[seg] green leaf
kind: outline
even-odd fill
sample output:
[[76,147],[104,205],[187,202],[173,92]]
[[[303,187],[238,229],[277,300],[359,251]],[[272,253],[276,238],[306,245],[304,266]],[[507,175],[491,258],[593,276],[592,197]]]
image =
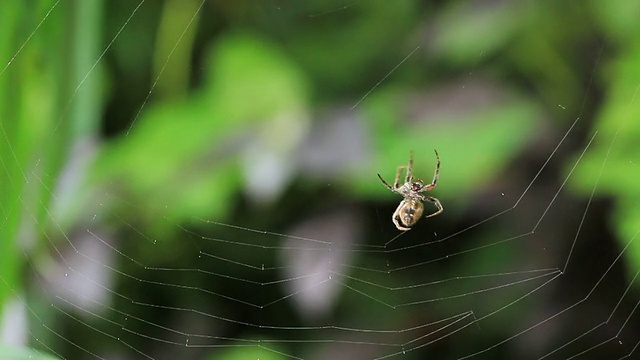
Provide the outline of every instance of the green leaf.
[[270,350],[274,347],[270,345],[264,347],[256,345],[254,346],[242,346],[231,348],[221,353],[217,352],[208,358],[214,360],[244,360],[248,359],[271,360],[280,360],[289,359],[290,357],[286,357],[276,350]]
[[0,344],[0,359],[9,360],[56,360],[60,358],[51,355],[42,353],[28,348],[22,347],[18,347],[4,344]]
[[[272,44],[250,34],[234,34],[224,38],[212,49],[207,80],[202,89],[192,96],[182,101],[148,107],[133,128],[132,132],[105,148],[96,164],[96,181],[117,185],[121,191],[137,197],[137,201],[150,214],[162,209],[165,215],[176,220],[202,216],[221,218],[231,202],[231,198],[240,189],[241,175],[236,159],[228,154],[238,153],[249,137],[260,136],[261,132],[267,132],[282,118],[289,118],[296,122],[304,121],[305,117],[301,115],[306,107],[306,84],[302,73]],[[285,131],[280,131],[274,147],[286,141],[283,137],[292,136]]]
[[512,96],[503,100],[458,112],[445,112],[425,113],[414,119],[406,119],[406,108],[410,106],[403,100],[409,96],[388,92],[370,100],[368,111],[373,118],[372,131],[379,153],[373,163],[362,169],[362,178],[355,184],[353,192],[383,194],[394,196],[376,181],[371,181],[378,172],[387,180],[392,181],[397,167],[408,162],[410,149],[414,152],[414,175],[426,181],[431,181],[436,163],[434,149],[438,150],[441,161],[441,168],[437,195],[457,199],[463,198],[485,184],[492,181],[496,173],[537,134],[535,129],[539,115],[539,111],[535,104],[523,98]]
[[[638,82],[640,78],[640,46],[634,42],[635,47],[631,48],[614,63],[609,64],[606,74],[607,89],[603,93],[607,95],[594,127],[598,132],[592,144],[576,168],[570,179],[571,189],[584,196],[590,196],[595,185],[595,195],[614,198],[615,209],[612,217],[621,246],[626,245],[640,230],[640,213],[638,206],[640,202],[640,188],[638,180],[640,176],[640,138],[640,108],[636,97]],[[640,241],[635,240],[626,254],[630,261],[629,269],[637,269],[640,265]],[[575,160],[567,165],[567,173],[573,164]]]
[[476,63],[481,56],[490,56],[494,52],[503,48],[506,42],[513,37],[522,19],[522,10],[508,3],[503,3],[495,6],[491,5],[481,7],[469,2],[450,2],[444,13],[437,18],[435,35],[433,46],[436,53],[441,54],[448,59],[460,63]]

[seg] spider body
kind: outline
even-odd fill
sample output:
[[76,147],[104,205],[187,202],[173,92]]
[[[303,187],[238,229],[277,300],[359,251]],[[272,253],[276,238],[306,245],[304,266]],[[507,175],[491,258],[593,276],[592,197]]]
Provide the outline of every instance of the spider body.
[[401,201],[401,202],[396,211],[394,212],[393,219],[394,224],[401,230],[409,230],[409,228],[400,227],[400,223],[406,226],[411,226],[417,222],[422,215],[424,211],[424,207],[423,203],[419,200],[415,199],[405,199]]
[[[378,174],[379,179],[388,189],[404,197],[391,217],[394,224],[399,230],[404,231],[410,230],[413,225],[420,219],[424,211],[423,201],[431,202],[437,207],[437,211],[431,214],[426,216],[428,218],[439,214],[443,212],[443,208],[438,199],[423,194],[424,192],[432,190],[436,186],[439,175],[440,161],[438,153],[435,149],[437,163],[432,183],[424,184],[422,180],[413,178],[413,152],[411,151],[408,165],[402,165],[397,168],[396,174],[393,186],[390,185]],[[399,185],[402,169],[406,169],[406,176],[403,184]]]

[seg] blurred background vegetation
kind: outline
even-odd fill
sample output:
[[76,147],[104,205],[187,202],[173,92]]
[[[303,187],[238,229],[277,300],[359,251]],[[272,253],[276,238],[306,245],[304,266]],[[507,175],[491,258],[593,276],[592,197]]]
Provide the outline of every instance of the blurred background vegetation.
[[[10,0],[0,4],[0,310],[3,323],[0,355],[9,358],[138,358],[285,359],[287,354],[307,359],[376,358],[399,350],[349,345],[346,341],[380,343],[390,339],[328,329],[313,332],[269,331],[244,324],[302,327],[332,325],[360,328],[406,329],[471,310],[477,318],[502,308],[551,278],[544,278],[517,290],[472,292],[518,281],[493,276],[408,292],[374,288],[360,289],[376,299],[393,304],[471,294],[394,311],[364,297],[328,288],[316,295],[327,303],[315,309],[311,300],[280,299],[291,289],[258,285],[296,276],[296,255],[281,250],[297,236],[330,242],[332,247],[381,246],[397,235],[390,216],[401,199],[378,183],[377,172],[391,182],[397,166],[406,163],[413,149],[416,175],[426,180],[431,179],[437,149],[442,160],[441,176],[435,194],[446,208],[442,216],[422,221],[386,249],[411,248],[380,253],[344,252],[344,274],[393,288],[457,277],[550,268],[566,272],[535,294],[464,331],[408,353],[404,358],[456,358],[494,345],[588,296],[585,305],[488,353],[491,359],[537,358],[604,322],[622,297],[621,309],[632,309],[638,294],[621,297],[640,265],[640,242],[631,242],[620,262],[614,259],[640,229],[640,126],[637,94],[640,83],[640,1],[608,0],[473,1],[379,0],[257,1],[171,0],[158,1]],[[640,339],[638,320],[632,318],[618,339],[632,345]],[[613,325],[602,334],[595,331],[581,340],[595,345],[619,329]],[[630,353],[631,345],[591,352],[595,356]],[[423,334],[392,333],[391,342],[403,343]],[[513,210],[476,229],[476,224],[516,205]],[[629,312],[608,319],[619,327]],[[609,281],[589,292],[605,272]],[[184,334],[211,334],[211,339],[195,339]],[[522,234],[525,240],[500,242]],[[236,321],[220,325],[218,316]],[[197,348],[197,342],[220,346]],[[349,289],[364,284],[349,280]]]

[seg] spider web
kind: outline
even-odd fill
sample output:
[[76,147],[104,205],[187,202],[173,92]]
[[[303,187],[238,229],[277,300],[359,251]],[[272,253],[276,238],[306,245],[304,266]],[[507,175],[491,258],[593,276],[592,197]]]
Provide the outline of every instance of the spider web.
[[[31,207],[28,193],[19,194],[16,209],[1,205],[5,219],[14,213],[24,213],[25,238],[42,238],[41,249],[23,245],[18,257],[24,264],[24,287],[14,286],[9,278],[0,274],[0,285],[11,294],[4,310],[4,343],[24,325],[24,340],[40,356],[51,354],[60,358],[128,358],[303,359],[470,358],[630,358],[635,354],[640,338],[634,325],[639,298],[633,286],[640,269],[624,269],[624,263],[636,236],[621,240],[623,245],[595,243],[589,233],[607,227],[595,195],[617,145],[616,136],[603,139],[597,128],[589,135],[584,103],[575,113],[574,121],[548,136],[542,161],[534,162],[524,181],[506,174],[466,208],[434,190],[446,211],[435,219],[421,220],[411,232],[397,232],[391,223],[392,204],[375,203],[371,215],[352,203],[334,203],[320,211],[311,204],[300,205],[284,193],[282,203],[260,208],[238,199],[239,215],[219,219],[193,215],[176,223],[171,206],[146,214],[149,208],[136,202],[135,195],[108,190],[92,194],[91,207],[73,221],[59,218],[55,208],[65,193],[64,188],[49,188],[38,165],[19,161],[17,139],[9,137],[6,123],[1,123],[6,152],[0,153],[3,168],[13,189],[24,180],[54,200]],[[99,55],[77,83],[66,108],[60,109],[55,134],[70,116],[72,106],[117,41],[135,34],[129,31],[139,16],[152,15],[142,0],[128,12]],[[592,192],[587,199],[577,200],[566,187],[595,140],[609,144],[598,171],[591,176]],[[208,1],[197,2],[130,122],[122,137],[133,136],[150,104],[157,85],[196,17],[205,11]],[[358,112],[421,48],[413,44],[364,92],[355,97],[348,113]],[[1,71],[0,77],[10,75],[21,55],[42,34],[41,25],[54,19],[62,1],[53,2]],[[343,3],[306,14],[309,18],[340,17],[342,12],[363,6],[361,2]],[[281,215],[277,225],[262,225],[259,218],[271,212]],[[432,170],[420,159],[413,171],[428,177]],[[442,175],[456,165],[442,152]],[[314,140],[301,145],[301,158],[313,152]],[[370,181],[382,188],[374,174],[394,169],[370,170]],[[582,88],[585,101],[590,97],[591,83]],[[288,5],[271,2],[273,13]],[[9,169],[17,165],[20,176],[14,177]],[[627,94],[631,106],[635,103],[635,94]],[[593,74],[601,68],[596,60]],[[6,219],[0,227],[12,226]],[[466,81],[474,80],[473,69]],[[407,160],[398,156],[397,165]]]

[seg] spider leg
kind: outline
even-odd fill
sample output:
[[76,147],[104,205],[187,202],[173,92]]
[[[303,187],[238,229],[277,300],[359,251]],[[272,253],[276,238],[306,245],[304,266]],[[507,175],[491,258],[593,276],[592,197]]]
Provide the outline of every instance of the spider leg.
[[411,230],[411,228],[405,227],[401,225],[400,226],[400,221],[399,217],[394,214],[394,215],[392,218],[392,220],[397,229],[402,231],[406,231]]
[[429,196],[424,196],[425,200],[433,203],[438,209],[437,211],[431,214],[426,216],[425,218],[427,218],[435,216],[443,212],[443,208],[439,200],[436,198]]
[[394,188],[398,189],[400,180],[402,170],[408,167],[406,165],[402,165],[397,168],[397,169],[394,182]]
[[407,171],[405,179],[405,183],[410,182],[413,180],[412,172],[413,164],[413,152],[414,151],[410,150],[410,155],[409,162],[407,167]]
[[439,175],[440,165],[440,160],[438,152],[434,148],[434,151],[436,155],[437,161],[433,179],[431,183],[429,184],[424,185],[419,191],[420,192],[429,191],[436,187]]
[[434,153],[435,151],[437,161],[436,166],[434,173],[434,176],[432,182],[433,187],[435,187],[437,183],[439,175],[440,165],[440,160],[438,152],[434,148]]
[[394,192],[396,192],[396,189],[395,189],[390,185],[382,178],[380,174],[377,174],[382,183],[390,190]]

